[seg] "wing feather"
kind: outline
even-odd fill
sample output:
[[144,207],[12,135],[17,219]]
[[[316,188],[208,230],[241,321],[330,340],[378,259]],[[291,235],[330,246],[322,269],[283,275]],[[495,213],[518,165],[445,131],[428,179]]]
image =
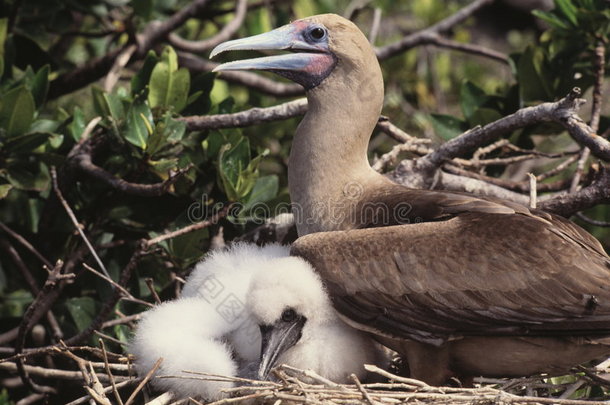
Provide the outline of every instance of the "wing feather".
[[[441,221],[343,231],[315,233],[299,238],[292,247],[292,253],[310,261],[321,275],[339,312],[360,328],[391,337],[407,338],[435,344],[460,336],[493,334],[541,336],[560,333],[575,335],[610,335],[610,260],[596,240],[570,222],[546,213],[535,213],[520,206],[499,208],[497,203],[491,201],[480,203],[464,198],[457,198],[444,205],[442,209],[455,208],[453,217]],[[466,211],[475,207],[477,212]]]

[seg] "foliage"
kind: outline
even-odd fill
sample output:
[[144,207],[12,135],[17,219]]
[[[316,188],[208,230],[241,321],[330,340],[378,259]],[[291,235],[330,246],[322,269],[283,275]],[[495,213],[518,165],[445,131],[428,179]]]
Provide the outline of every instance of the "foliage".
[[[52,264],[61,258],[77,276],[75,282],[64,289],[53,310],[65,335],[70,336],[88,327],[112,291],[107,283],[83,268],[82,261],[98,267],[60,202],[52,184],[52,169],[57,170],[60,189],[114,281],[129,262],[140,240],[148,239],[209,218],[233,202],[238,207],[222,223],[226,240],[241,236],[260,222],[255,209],[261,202],[273,207],[287,201],[285,166],[294,120],[263,125],[255,128],[189,131],[183,116],[223,114],[258,106],[277,104],[279,100],[256,90],[227,84],[210,73],[181,68],[177,51],[168,44],[145,52],[125,69],[117,87],[105,90],[101,82],[63,90],[59,84],[63,75],[134,40],[151,21],[161,20],[190,4],[191,0],[89,0],[84,2],[68,0],[7,1],[7,15],[0,15],[0,222],[27,240]],[[414,49],[382,63],[387,85],[386,113],[403,127],[449,140],[467,129],[494,121],[527,105],[564,96],[574,85],[589,90],[595,78],[592,53],[599,43],[608,48],[610,32],[610,13],[604,0],[555,0],[555,10],[534,14],[550,26],[537,41],[512,49],[509,78],[497,76],[494,65],[440,51]],[[155,291],[163,298],[174,296],[177,279],[188,274],[189,267],[207,252],[221,225],[215,225],[162,242],[139,262],[127,289],[138,299],[154,300],[144,279],[153,278]],[[17,326],[35,295],[23,273],[23,267],[29,269],[38,288],[48,277],[38,258],[6,232],[0,231],[0,334]],[[391,43],[406,32],[425,27],[455,12],[465,1],[424,0],[415,2],[379,1],[374,2],[390,23],[381,40]],[[252,7],[237,35],[244,36],[265,31],[299,17],[324,12],[342,12],[351,2],[297,0],[290,2],[273,2],[273,12],[263,7]],[[230,17],[230,2],[215,2],[198,17],[190,19],[176,31],[185,38],[194,40],[212,37]],[[532,135],[561,133],[561,128],[545,125],[508,135],[519,146],[532,147]],[[167,184],[165,191],[151,196],[119,188],[108,181],[120,179],[131,184]],[[143,305],[123,300],[114,309],[128,315],[143,310]],[[453,31],[455,41],[471,41],[471,21]],[[104,331],[123,343],[128,337],[127,327],[116,327]],[[88,153],[93,165],[107,174],[95,174],[81,165],[83,155]],[[606,116],[598,132],[605,132],[610,124]],[[376,152],[386,150],[389,146],[378,140]],[[98,116],[102,120],[89,130],[88,124]],[[0,403],[8,403],[6,391],[1,391]],[[437,94],[447,94],[444,103]]]

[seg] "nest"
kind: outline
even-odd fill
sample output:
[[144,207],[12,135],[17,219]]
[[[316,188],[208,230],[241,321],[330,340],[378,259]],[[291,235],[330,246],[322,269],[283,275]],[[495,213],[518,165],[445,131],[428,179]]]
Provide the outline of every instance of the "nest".
[[[345,404],[388,405],[407,403],[464,404],[517,404],[608,405],[607,388],[610,384],[603,376],[609,372],[610,359],[591,369],[580,368],[575,374],[558,378],[541,376],[525,379],[475,379],[477,388],[445,387],[431,386],[421,381],[396,375],[375,366],[366,365],[365,368],[383,382],[363,383],[354,375],[350,376],[352,383],[338,384],[325,378],[310,370],[301,370],[284,364],[273,370],[274,381],[262,381],[187,371],[188,376],[153,376],[161,363],[161,358],[146,376],[136,377],[129,356],[108,352],[102,343],[100,348],[81,346],[77,347],[57,346],[38,349],[29,349],[25,353],[0,360],[0,370],[11,373],[18,373],[34,391],[41,390],[53,395],[53,386],[58,386],[58,381],[70,381],[74,387],[81,386],[87,394],[72,401],[67,405],[92,404],[109,405],[113,404],[132,405],[137,403],[151,405],[204,404],[196,398],[177,399],[172,393],[164,393],[152,399],[145,391],[148,382],[155,378],[183,378],[234,382],[236,387],[223,390],[227,397],[207,405],[239,404],[243,405],[266,404],[341,405]],[[28,365],[41,357],[52,357],[55,363],[64,365],[64,369]],[[579,391],[590,400],[567,399]],[[65,392],[59,392],[55,389],[60,398],[64,398]],[[595,401],[594,388],[600,393]]]

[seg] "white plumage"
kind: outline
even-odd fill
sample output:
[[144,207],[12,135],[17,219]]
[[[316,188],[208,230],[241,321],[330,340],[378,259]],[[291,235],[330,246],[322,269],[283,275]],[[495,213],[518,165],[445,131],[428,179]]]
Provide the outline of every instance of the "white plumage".
[[[173,376],[194,377],[184,370],[234,376],[252,373],[254,362],[257,366],[261,356],[261,324],[268,333],[280,330],[288,311],[296,314],[300,323],[290,329],[294,343],[279,339],[263,345],[268,351],[273,349],[273,342],[283,342],[283,346],[275,348],[276,357],[262,360],[269,367],[283,363],[301,368],[312,369],[327,378],[344,383],[350,373],[354,373],[363,378],[365,374],[362,363],[378,363],[383,360],[378,346],[362,334],[341,322],[332,307],[319,278],[308,263],[299,258],[289,257],[288,248],[276,245],[261,248],[251,244],[236,244],[230,250],[215,252],[196,266],[183,289],[183,298],[164,303],[145,313],[130,344],[129,351],[136,355],[136,368],[139,374],[145,375],[160,356],[164,359],[156,376],[169,375]],[[220,389],[232,387],[234,383],[187,378],[155,378],[152,383],[156,389],[172,391],[179,396],[200,396],[206,399],[217,399],[224,396]]]

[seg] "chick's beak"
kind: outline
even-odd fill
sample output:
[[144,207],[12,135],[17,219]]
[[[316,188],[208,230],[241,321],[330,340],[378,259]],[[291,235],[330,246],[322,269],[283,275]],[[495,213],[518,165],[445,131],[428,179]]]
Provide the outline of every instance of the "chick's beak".
[[260,326],[262,338],[261,356],[258,374],[258,378],[262,380],[266,380],[272,368],[277,365],[277,361],[281,355],[296,344],[301,337],[305,321],[305,317],[299,317],[292,322],[283,322],[279,321],[272,325],[264,325]]

